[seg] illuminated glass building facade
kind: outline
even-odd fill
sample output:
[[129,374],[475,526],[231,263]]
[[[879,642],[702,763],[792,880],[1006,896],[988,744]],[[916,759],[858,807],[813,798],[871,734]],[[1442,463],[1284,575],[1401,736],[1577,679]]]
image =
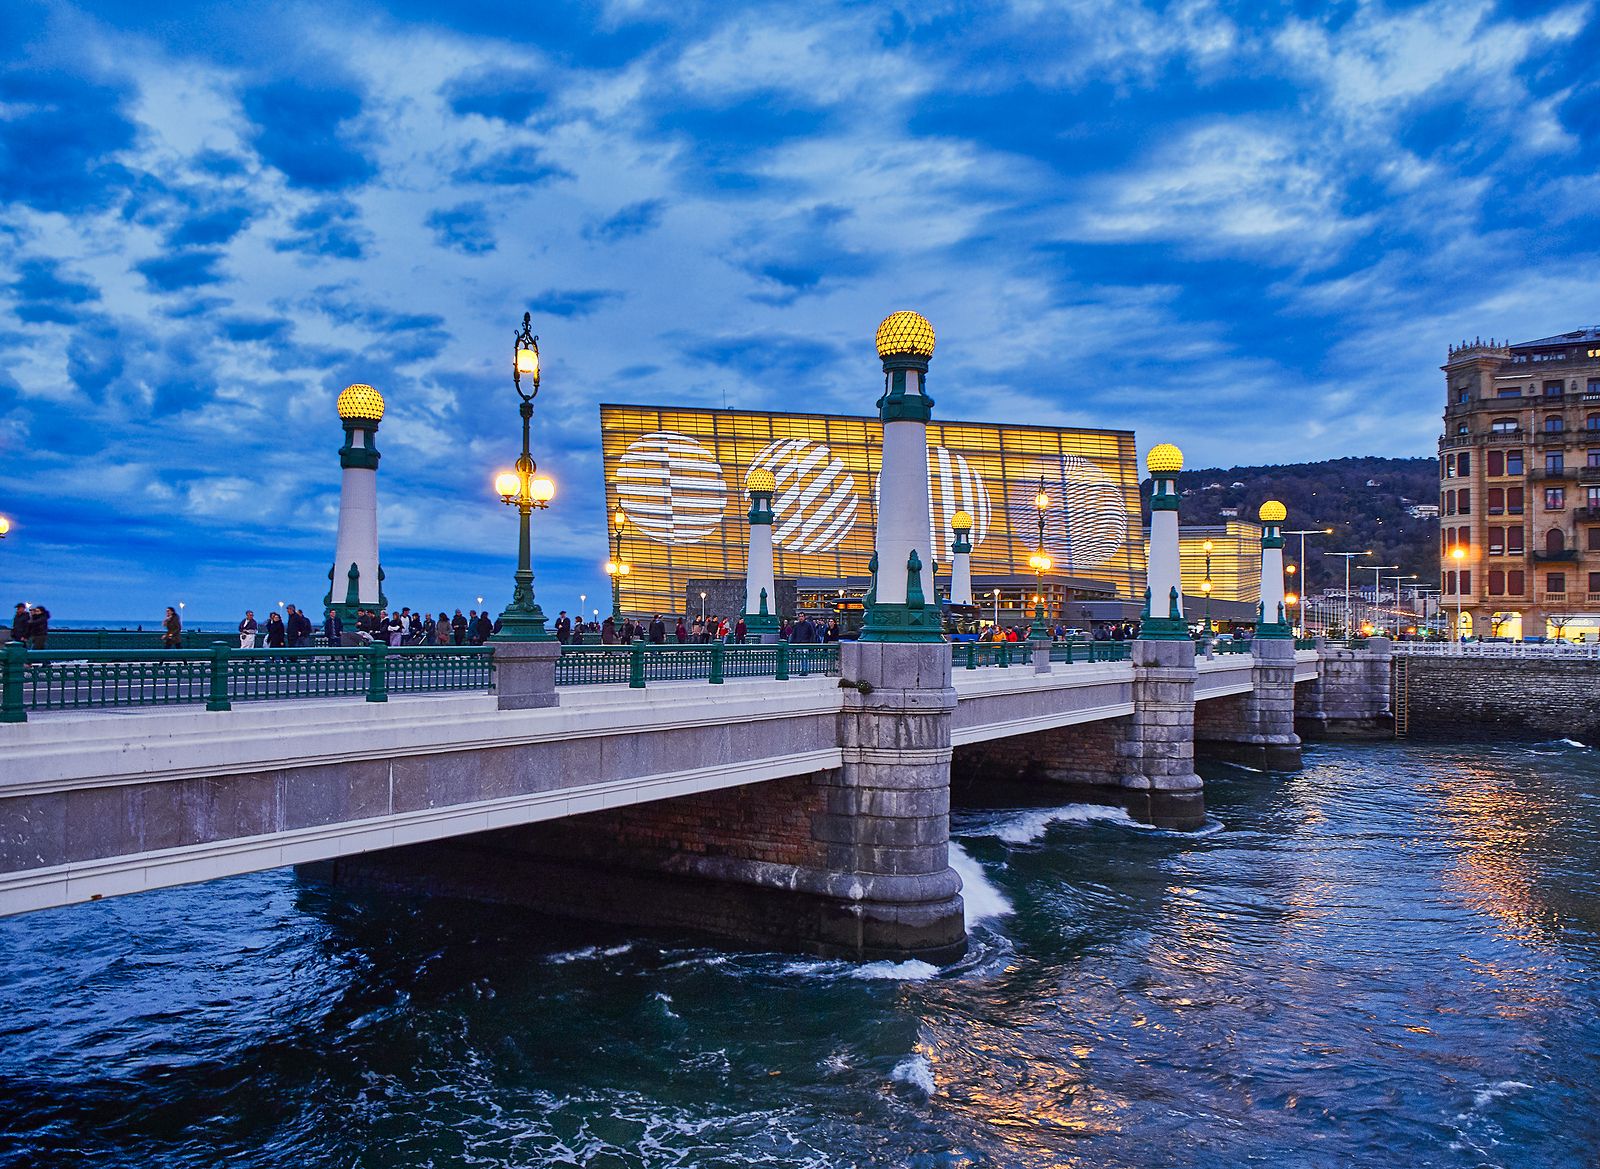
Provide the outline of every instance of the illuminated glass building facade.
[[[1254,607],[1260,600],[1261,545],[1262,529],[1257,523],[1237,520],[1229,520],[1215,525],[1184,526],[1180,530],[1180,561],[1182,589],[1187,599],[1203,596],[1202,583],[1206,576],[1205,541],[1210,540],[1213,546],[1210,559],[1211,596],[1217,600],[1244,602]],[[1186,606],[1190,618],[1195,616],[1191,606]]]
[[[607,510],[626,513],[623,557],[632,567],[622,586],[622,610],[631,614],[682,612],[691,579],[741,578],[745,572],[748,503],[742,488],[747,472],[762,466],[775,475],[773,536],[776,576],[798,581],[802,596],[840,587],[858,592],[868,582],[882,426],[876,418],[607,404],[600,407]],[[1056,565],[1046,580],[1046,596],[1095,595],[1143,598],[1145,563],[1134,433],[987,423],[935,422],[928,427],[930,483],[935,532],[930,532],[942,592],[948,581],[951,515],[962,509],[974,516],[972,568],[977,604],[986,607],[989,588],[1021,581],[1038,538],[1035,498],[1042,478],[1051,503],[1045,514],[1045,544]]]

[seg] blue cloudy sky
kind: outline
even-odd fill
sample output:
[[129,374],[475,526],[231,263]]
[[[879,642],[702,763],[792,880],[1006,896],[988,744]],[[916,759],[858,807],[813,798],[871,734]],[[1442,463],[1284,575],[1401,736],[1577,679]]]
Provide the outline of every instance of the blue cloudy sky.
[[1199,464],[1432,453],[1446,343],[1474,333],[1528,339],[1599,321],[1600,24],[1593,5],[1105,2],[696,4],[693,0],[526,4],[8,1],[0,6],[0,508],[16,525],[0,549],[0,587],[68,616],[154,617],[175,598],[205,618],[283,599],[319,602],[337,510],[337,388],[364,379],[386,393],[381,534],[393,601],[435,607],[507,595],[515,522],[486,486],[514,452],[516,416],[506,373],[514,326],[531,309],[546,358],[536,452],[561,489],[539,524],[540,597],[552,611],[602,589],[603,527],[596,404],[604,399],[866,412],[879,389],[871,331],[888,310],[920,308],[940,331],[932,382],[941,416],[1135,428],[1142,447],[1172,438]]

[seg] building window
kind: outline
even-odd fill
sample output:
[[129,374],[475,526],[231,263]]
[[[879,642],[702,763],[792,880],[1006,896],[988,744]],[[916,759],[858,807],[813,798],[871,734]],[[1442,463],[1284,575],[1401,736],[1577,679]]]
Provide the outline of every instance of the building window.
[[1506,472],[1508,476],[1520,476],[1524,474],[1523,454],[1521,450],[1506,451]]
[[1471,459],[1470,452],[1461,452],[1457,458],[1457,475],[1463,477],[1470,475],[1470,467]]
[[1546,575],[1546,592],[1553,594],[1565,594],[1565,572],[1553,572]]
[[[1592,378],[1588,378],[1586,385],[1586,395],[1600,396],[1600,379]],[[1598,351],[1590,351],[1590,357],[1595,356]]]
[[1460,488],[1457,493],[1457,510],[1460,515],[1471,515],[1470,489],[1466,488]]
[[1600,414],[1588,414],[1585,420],[1585,428],[1589,430],[1600,430]]
[[1548,530],[1545,540],[1545,550],[1547,554],[1558,555],[1565,551],[1564,534],[1561,529],[1553,528]]
[[1558,451],[1550,451],[1545,453],[1545,470],[1547,474],[1560,474],[1564,469],[1564,452]]
[[1513,418],[1501,418],[1493,420],[1490,431],[1497,434],[1505,434],[1516,433],[1519,429],[1518,421]]
[[1506,528],[1507,544],[1507,555],[1522,555],[1524,551],[1524,529],[1520,526]]
[[1446,456],[1443,467],[1443,473],[1445,478],[1450,478],[1455,476],[1456,472],[1456,456],[1453,454]]
[[1500,451],[1489,451],[1486,456],[1487,460],[1487,474],[1492,477],[1504,476],[1505,472],[1505,462],[1504,453]]
[[1559,380],[1547,381],[1544,384],[1544,394],[1548,397],[1559,397],[1563,394],[1564,388],[1564,382]]
[[1462,388],[1457,391],[1456,400],[1458,404],[1466,403],[1469,399],[1469,390],[1466,388]]
[[1489,515],[1504,515],[1505,499],[1505,489],[1497,487],[1487,488],[1487,511]]
[[1562,417],[1558,415],[1549,415],[1544,420],[1544,431],[1548,433],[1560,432],[1564,430],[1564,422]]
[[1497,397],[1502,399],[1522,397],[1520,387],[1501,387],[1497,393]]
[[1553,511],[1564,510],[1565,506],[1564,488],[1546,488],[1544,494],[1544,506],[1546,511]]
[[1471,592],[1471,570],[1462,570],[1459,575],[1459,581],[1460,593],[1468,596]]
[[1504,551],[1504,528],[1497,526],[1492,526],[1487,529],[1486,535],[1489,555],[1502,555]]
[[1456,573],[1453,571],[1448,571],[1444,574],[1445,584],[1445,592],[1449,595],[1455,595],[1456,591]]
[[1590,486],[1586,488],[1586,501],[1585,506],[1592,509],[1600,509],[1600,486]]
[[1590,527],[1587,531],[1587,548],[1591,551],[1600,551],[1600,528]]
[[1588,575],[1588,592],[1592,594],[1600,594],[1600,572],[1590,572]]
[[1443,493],[1444,500],[1445,514],[1452,516],[1456,514],[1456,494],[1454,490],[1448,490]]
[[1489,570],[1488,575],[1488,591],[1491,596],[1503,596],[1505,589],[1505,573],[1501,570]]
[[1524,489],[1520,487],[1506,489],[1506,515],[1522,515],[1524,510]]
[[1508,594],[1512,596],[1522,596],[1525,591],[1525,573],[1520,570],[1512,570],[1507,573],[1507,586]]
[[1457,435],[1465,436],[1465,435],[1469,434],[1469,427],[1467,423],[1463,422],[1458,424],[1457,431]]

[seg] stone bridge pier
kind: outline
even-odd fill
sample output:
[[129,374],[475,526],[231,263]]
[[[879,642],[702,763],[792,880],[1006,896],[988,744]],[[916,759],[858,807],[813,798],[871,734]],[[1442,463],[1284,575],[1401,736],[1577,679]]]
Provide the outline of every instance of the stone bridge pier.
[[1291,638],[1256,638],[1252,643],[1251,691],[1212,699],[1197,704],[1194,725],[1195,749],[1202,754],[1235,762],[1263,771],[1296,772],[1302,767],[1301,742],[1295,730],[1296,685],[1295,680],[1295,645]]

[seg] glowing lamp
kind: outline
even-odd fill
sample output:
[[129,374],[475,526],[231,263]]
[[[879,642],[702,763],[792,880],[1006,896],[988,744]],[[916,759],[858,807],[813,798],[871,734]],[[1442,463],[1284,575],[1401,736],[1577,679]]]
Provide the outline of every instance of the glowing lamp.
[[970,531],[973,526],[973,518],[970,513],[964,510],[959,510],[951,517],[950,524],[952,529],[961,532]]
[[8,518],[0,515],[0,538],[3,538],[9,531],[11,527],[11,523]]
[[629,575],[631,571],[631,565],[625,562],[618,565],[619,574],[623,576]]
[[532,499],[538,504],[547,504],[552,499],[555,492],[555,485],[550,478],[544,476],[534,477],[530,484],[530,491]]
[[516,497],[520,492],[521,486],[520,476],[516,472],[506,471],[498,474],[493,482],[496,493],[506,498]]
[[355,383],[347,386],[340,393],[336,401],[337,413],[342,421],[362,421],[374,423],[381,421],[385,412],[385,403],[381,394],[373,386],[363,383]]
[[1213,583],[1209,580],[1204,580],[1201,584],[1202,593],[1208,595],[1212,591]]
[[1049,506],[1050,501],[1048,496],[1045,492],[1041,491],[1036,494],[1034,500],[1034,504],[1037,510],[1042,511],[1046,510]]
[[539,355],[537,349],[518,345],[516,352],[516,370],[519,375],[531,375],[536,382],[539,374]]
[[908,356],[926,359],[932,356],[935,346],[935,334],[930,322],[920,314],[912,311],[898,311],[891,314],[880,323],[875,335],[875,342],[878,354],[883,359],[898,356]]
[[1175,445],[1168,443],[1161,443],[1151,449],[1146,456],[1146,468],[1152,474],[1173,474],[1183,469],[1183,454]]
[[751,493],[772,494],[775,490],[776,483],[774,474],[771,470],[764,468],[754,468],[746,477],[746,488]]
[[1293,592],[1287,592],[1284,597],[1284,602],[1286,606],[1293,606],[1297,604],[1299,599],[1297,594]]
[[1459,546],[1451,548],[1450,554],[1451,558],[1458,561],[1465,559],[1466,555],[1465,549]]
[[612,516],[612,526],[614,531],[621,532],[625,527],[627,522],[627,518],[625,513],[621,506],[618,507]]
[[608,560],[605,565],[605,573],[609,576],[614,576],[619,574],[619,565],[614,561]]
[[1212,553],[1214,549],[1213,541],[1208,539],[1204,541],[1202,546],[1204,553],[1208,555]]
[[1280,523],[1287,519],[1287,511],[1285,505],[1277,500],[1270,500],[1263,503],[1258,510],[1258,516],[1261,521],[1268,523]]

